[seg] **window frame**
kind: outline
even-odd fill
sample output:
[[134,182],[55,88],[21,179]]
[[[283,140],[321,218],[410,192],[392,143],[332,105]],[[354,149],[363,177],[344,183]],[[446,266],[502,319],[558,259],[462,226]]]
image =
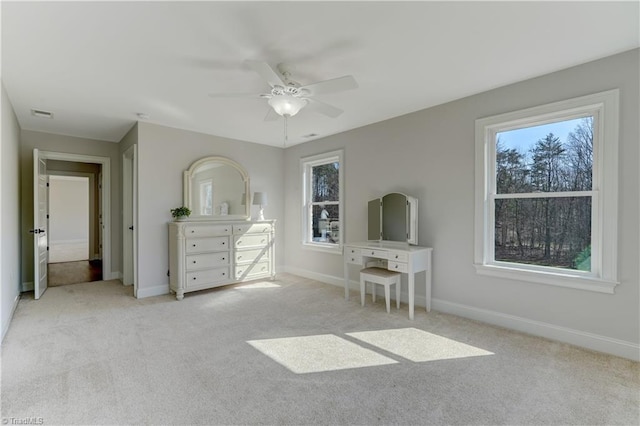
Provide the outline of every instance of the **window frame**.
[[[475,123],[475,160],[476,164],[475,187],[475,221],[474,266],[478,274],[544,284],[613,294],[617,281],[618,156],[619,90],[617,89],[479,119]],[[494,259],[496,153],[496,135],[500,132],[578,118],[593,115],[593,174],[591,191],[581,192],[592,197],[591,236],[591,272],[500,261]],[[572,192],[565,192],[566,196],[571,196]],[[504,198],[503,193],[496,198]]]
[[[302,237],[301,242],[304,248],[325,252],[337,254],[342,254],[344,242],[344,150],[340,149],[320,154],[304,157],[300,159],[300,168],[302,181],[301,230]],[[313,220],[312,216],[313,210],[313,206],[321,203],[312,201],[312,167],[339,162],[339,173],[338,177],[339,185],[339,200],[336,202],[324,202],[321,204],[330,205],[338,205],[340,216],[338,220],[339,226],[339,233],[338,244],[313,241]]]

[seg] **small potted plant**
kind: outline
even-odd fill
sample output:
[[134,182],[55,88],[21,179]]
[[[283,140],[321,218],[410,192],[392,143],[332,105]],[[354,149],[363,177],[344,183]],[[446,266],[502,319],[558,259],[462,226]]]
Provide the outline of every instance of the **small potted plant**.
[[188,207],[182,206],[170,210],[173,217],[176,221],[184,220],[186,218],[191,214],[191,210]]

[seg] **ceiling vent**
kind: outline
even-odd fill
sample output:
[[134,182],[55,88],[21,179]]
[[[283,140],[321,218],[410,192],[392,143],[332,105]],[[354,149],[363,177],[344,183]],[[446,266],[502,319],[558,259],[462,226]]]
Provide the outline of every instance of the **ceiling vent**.
[[31,115],[36,116],[34,117],[44,118],[53,119],[53,113],[48,111],[41,110],[35,109],[31,109]]

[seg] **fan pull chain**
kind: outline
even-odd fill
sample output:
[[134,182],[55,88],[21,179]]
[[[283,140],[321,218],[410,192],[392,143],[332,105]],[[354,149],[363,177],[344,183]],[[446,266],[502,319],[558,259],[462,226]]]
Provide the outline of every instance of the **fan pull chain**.
[[284,115],[284,142],[283,147],[285,147],[286,148],[288,140],[288,120],[286,115]]

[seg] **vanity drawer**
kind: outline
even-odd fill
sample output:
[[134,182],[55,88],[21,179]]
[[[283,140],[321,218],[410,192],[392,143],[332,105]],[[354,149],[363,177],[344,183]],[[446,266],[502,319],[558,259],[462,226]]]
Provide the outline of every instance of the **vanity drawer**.
[[361,256],[361,249],[352,247],[347,247],[345,251],[347,255],[354,256]]
[[234,244],[236,248],[253,247],[266,247],[269,242],[269,236],[264,234],[247,234],[243,235],[234,237]]
[[214,251],[229,250],[229,237],[213,237],[209,238],[195,238],[186,240],[186,250],[186,254],[203,252],[210,251]]
[[408,254],[405,252],[393,252],[392,250],[389,254],[388,259],[391,260],[399,262],[407,262],[408,260]]
[[214,266],[229,265],[229,252],[217,252],[215,253],[207,253],[194,255],[190,255],[186,256],[186,270],[189,271],[202,269],[209,268]]
[[259,262],[235,267],[235,280],[247,280],[255,277],[268,275],[270,272],[269,262]]
[[352,254],[348,252],[346,256],[346,259],[347,263],[353,264],[357,264],[362,265],[362,257],[359,253],[357,254]]
[[222,235],[230,235],[232,229],[231,225],[197,225],[186,225],[184,228],[184,233],[186,238],[193,237],[202,237]]
[[189,272],[186,275],[186,287],[192,287],[202,285],[209,283],[221,282],[229,280],[229,267],[221,267],[223,268],[218,268],[199,271]]
[[373,257],[383,259],[387,259],[389,254],[386,250],[366,249],[362,249],[361,254],[364,256],[369,257]]
[[236,234],[259,233],[269,233],[272,231],[272,227],[270,223],[259,224],[255,224],[237,225],[233,225],[233,233]]
[[235,260],[236,264],[238,264],[250,262],[254,262],[265,261],[269,259],[269,254],[268,250],[262,249],[253,249],[251,250],[237,250],[235,254]]
[[401,272],[406,273],[408,273],[408,264],[394,261],[390,261],[389,260],[387,269],[389,270]]

